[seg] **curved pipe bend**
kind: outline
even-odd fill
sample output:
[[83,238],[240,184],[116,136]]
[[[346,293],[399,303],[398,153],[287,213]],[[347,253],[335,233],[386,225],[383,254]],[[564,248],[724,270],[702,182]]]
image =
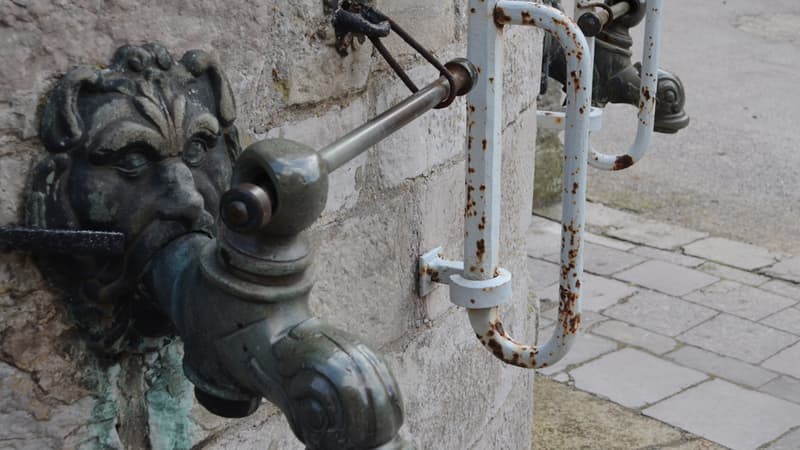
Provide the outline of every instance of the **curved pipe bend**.
[[614,171],[626,169],[640,160],[646,152],[651,142],[654,127],[656,112],[656,100],[659,68],[659,49],[661,29],[661,15],[663,11],[663,0],[647,0],[646,12],[645,37],[643,44],[642,68],[640,72],[641,84],[639,102],[639,111],[637,117],[637,131],[634,143],[624,154],[609,154],[598,152],[590,143],[590,150],[589,165],[597,169]]
[[[519,343],[506,332],[500,319],[498,307],[468,310],[470,322],[482,344],[504,362],[526,368],[539,368],[549,366],[560,360],[572,346],[580,324],[581,312],[580,292],[583,269],[582,255],[592,83],[592,62],[587,41],[577,25],[561,11],[555,8],[525,1],[500,1],[495,6],[488,5],[497,25],[525,25],[538,27],[553,35],[564,49],[567,62],[567,93],[565,127],[565,156],[562,203],[562,241],[559,318],[554,335],[541,347]],[[468,138],[469,160],[474,164],[480,158],[501,158],[500,139],[491,139],[499,134],[498,116],[502,115],[502,35],[500,30],[494,37],[494,42],[480,41],[470,34],[469,59],[487,73],[470,96],[468,103],[479,107],[468,111],[469,134]],[[487,192],[482,197],[487,205],[472,205],[469,196],[467,201],[464,278],[486,280],[497,271],[499,232],[496,221],[499,217],[499,191],[490,192],[500,178],[500,164],[493,164],[490,168],[467,173],[467,189],[479,182]],[[488,138],[490,143],[483,153],[493,153],[490,157],[484,156],[469,143]],[[475,223],[484,211],[490,211],[488,223],[479,225]],[[473,0],[469,5],[478,9],[488,7],[483,1]],[[500,74],[499,78],[487,83],[485,78]],[[470,20],[480,20],[480,13],[470,15]],[[470,215],[470,207],[480,212]]]

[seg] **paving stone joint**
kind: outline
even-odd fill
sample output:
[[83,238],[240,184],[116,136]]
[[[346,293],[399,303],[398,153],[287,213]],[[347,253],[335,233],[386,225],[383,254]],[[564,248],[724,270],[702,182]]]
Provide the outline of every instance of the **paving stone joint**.
[[[732,449],[800,449],[800,257],[777,254],[750,244],[736,242],[645,219],[590,202],[587,207],[587,243],[584,254],[583,310],[589,322],[563,362],[539,372],[555,381],[606,399]],[[549,325],[557,318],[558,260],[560,239],[558,223],[543,217],[534,217],[527,246],[533,291],[542,302],[542,317]],[[551,328],[540,331],[540,342],[551,334]]]

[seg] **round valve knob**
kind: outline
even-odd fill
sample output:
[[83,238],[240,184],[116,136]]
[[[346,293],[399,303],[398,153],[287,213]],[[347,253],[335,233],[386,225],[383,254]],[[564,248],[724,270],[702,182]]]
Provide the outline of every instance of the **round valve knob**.
[[251,183],[241,183],[224,193],[221,199],[220,206],[221,217],[226,226],[237,233],[250,233],[260,230],[268,224],[272,216],[272,200],[266,190],[259,186]]

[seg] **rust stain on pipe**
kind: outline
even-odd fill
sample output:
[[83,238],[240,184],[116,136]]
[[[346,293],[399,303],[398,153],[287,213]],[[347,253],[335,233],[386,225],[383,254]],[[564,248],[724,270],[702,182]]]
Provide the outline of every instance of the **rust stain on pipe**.
[[634,164],[634,160],[631,156],[626,154],[627,155],[621,155],[617,157],[612,168],[614,171],[626,169]]
[[508,16],[502,8],[495,8],[493,13],[494,21],[497,26],[503,26],[512,22],[512,17]]

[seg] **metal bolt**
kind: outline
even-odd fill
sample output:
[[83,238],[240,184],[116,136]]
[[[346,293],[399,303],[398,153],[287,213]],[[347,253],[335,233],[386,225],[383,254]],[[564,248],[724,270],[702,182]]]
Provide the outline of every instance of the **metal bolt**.
[[242,201],[232,201],[225,206],[224,216],[225,215],[224,221],[232,225],[244,225],[249,219],[247,207]]
[[249,183],[241,183],[223,194],[220,208],[222,219],[226,226],[232,230],[241,233],[252,233],[262,228],[268,224],[272,216],[272,208],[273,202],[269,195],[262,187]]

